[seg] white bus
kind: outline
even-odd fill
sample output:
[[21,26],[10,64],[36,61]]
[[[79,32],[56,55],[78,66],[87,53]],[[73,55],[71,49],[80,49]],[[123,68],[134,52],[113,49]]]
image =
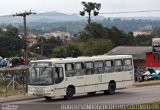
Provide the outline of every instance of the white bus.
[[131,55],[114,55],[110,56],[106,55],[102,55],[100,56],[87,57],[69,58],[62,58],[43,60],[38,60],[32,61],[29,63],[28,90],[28,94],[31,95],[40,96],[44,96],[47,100],[52,98],[63,97],[67,99],[72,99],[72,97],[76,94],[88,93],[89,94],[94,94],[98,91],[104,91],[104,94],[114,94],[116,89],[125,87],[133,84],[134,82],[134,69],[133,60]]

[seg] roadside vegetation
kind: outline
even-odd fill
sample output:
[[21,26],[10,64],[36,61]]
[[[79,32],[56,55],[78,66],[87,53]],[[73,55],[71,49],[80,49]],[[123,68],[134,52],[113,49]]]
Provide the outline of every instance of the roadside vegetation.
[[86,41],[88,42],[76,41],[70,41],[65,44],[54,49],[53,48],[53,52],[52,57],[72,57],[83,56],[81,55],[85,56],[89,56],[103,54],[113,48],[113,46],[114,46],[110,40],[106,39],[90,39],[88,40]]
[[21,54],[21,50],[24,46],[24,40],[18,36],[19,34],[18,30],[17,28],[12,26],[13,25],[9,25],[5,27],[5,30],[4,30],[0,28],[0,56],[5,57],[12,57],[17,55],[18,54],[20,55]]
[[[14,86],[14,90],[13,87],[13,81],[10,85],[11,79],[6,79],[6,83],[5,82],[5,81],[0,75],[0,97],[12,96],[13,95],[25,94],[25,89],[22,84],[22,86],[18,86],[15,82]],[[6,89],[6,84],[7,84],[8,87]]]
[[[135,37],[134,37],[132,32],[125,32],[121,30],[114,26],[110,28],[102,26],[101,24],[94,22],[89,23],[91,24],[87,24],[83,30],[77,33],[75,38],[70,40],[71,41],[64,41],[59,38],[43,39],[43,55],[47,57],[70,57],[85,56],[89,56],[105,54],[106,53],[113,48],[117,46],[125,45],[128,46],[151,46],[152,39],[154,35],[150,35],[148,36],[142,35]],[[19,36],[19,33],[17,28],[10,25],[9,25],[4,28],[0,28],[0,56],[4,58],[8,57],[19,56],[24,55],[25,47],[25,43],[23,38],[23,35]],[[38,47],[41,47],[41,43],[42,39],[39,38],[37,44],[36,44],[29,48],[31,52],[40,54],[40,50],[35,49]]]
[[89,23],[91,24],[87,24],[83,31],[79,32],[78,34],[78,38],[70,41],[66,42],[60,46],[56,46],[58,47],[54,48],[50,57],[70,57],[85,56],[89,56],[105,54],[106,53],[113,48],[117,46],[123,45],[130,46],[151,46],[152,36],[146,36],[142,35],[140,36],[134,37],[132,32],[127,33],[121,30],[120,30],[116,27],[109,28],[105,27],[104,27],[100,24],[93,22]]
[[25,93],[25,89],[20,88],[16,88],[14,91],[13,88],[11,86],[7,88],[7,92],[6,90],[6,87],[5,86],[1,86],[0,89],[0,97],[12,96],[15,95],[24,94]]

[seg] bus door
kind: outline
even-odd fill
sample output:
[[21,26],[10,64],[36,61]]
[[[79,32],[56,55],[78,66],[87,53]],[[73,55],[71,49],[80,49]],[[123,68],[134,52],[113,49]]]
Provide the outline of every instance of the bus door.
[[96,91],[96,79],[95,81],[96,78],[94,64],[93,62],[85,62],[85,92],[91,92]]
[[63,65],[59,64],[56,64],[53,69],[53,73],[54,87],[55,96],[58,96],[65,95],[65,91],[64,93],[65,90],[65,86],[64,75],[64,69]]
[[65,66],[65,76],[66,74],[65,83],[67,88],[69,85],[73,85],[75,87],[76,91],[76,93],[83,93],[84,91],[85,80],[84,79],[84,67],[82,62],[78,62],[74,63],[66,63]]
[[105,87],[106,89],[106,81],[104,72],[104,68],[103,63],[104,65],[103,61],[96,61],[95,64],[96,80],[96,88],[97,92],[99,90],[104,90]]
[[123,74],[124,79],[123,77],[124,86],[127,86],[132,84],[134,80],[134,76],[133,67],[132,59],[124,59],[123,62],[124,76]]

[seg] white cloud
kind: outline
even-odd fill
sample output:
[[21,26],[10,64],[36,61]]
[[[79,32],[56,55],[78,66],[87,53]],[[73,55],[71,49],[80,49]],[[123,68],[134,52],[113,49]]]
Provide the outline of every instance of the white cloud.
[[[37,12],[52,11],[57,11],[67,13],[78,13],[82,8],[81,2],[84,1],[88,1],[101,3],[102,5],[101,12],[111,12],[124,11],[128,11],[145,10],[149,10],[160,9],[159,4],[160,4],[160,0],[1,0],[0,3],[0,15],[5,15],[12,14],[17,12],[21,12],[27,10],[32,10]],[[137,14],[113,15],[106,15],[109,16],[159,16],[160,14],[160,12],[152,13],[145,13]]]

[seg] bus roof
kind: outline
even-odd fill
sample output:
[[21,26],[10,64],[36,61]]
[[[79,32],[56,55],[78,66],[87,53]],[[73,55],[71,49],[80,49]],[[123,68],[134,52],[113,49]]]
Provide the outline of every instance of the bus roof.
[[47,62],[62,63],[77,62],[91,61],[106,60],[117,59],[132,58],[132,55],[100,55],[96,56],[92,56],[92,57],[87,56],[83,56],[75,58],[70,57],[66,58],[54,58],[43,60],[33,60],[30,62]]

